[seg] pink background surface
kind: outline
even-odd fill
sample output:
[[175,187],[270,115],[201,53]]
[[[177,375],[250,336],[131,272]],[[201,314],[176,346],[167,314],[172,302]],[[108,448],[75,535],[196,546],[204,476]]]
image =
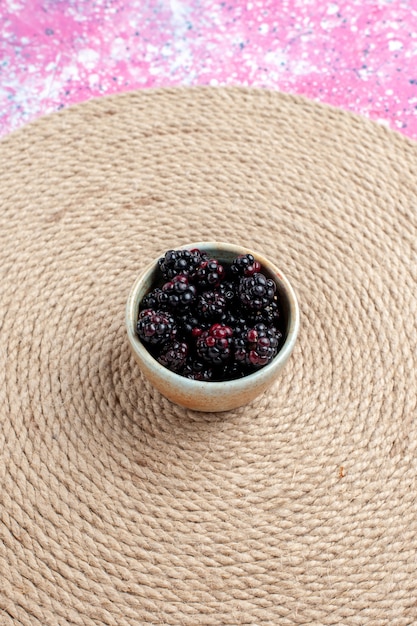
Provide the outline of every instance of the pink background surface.
[[90,98],[140,88],[182,85],[248,85],[296,93],[362,114],[387,125],[413,138],[417,138],[417,4],[411,0],[335,0],[331,2],[319,0],[265,0],[212,2],[204,0],[4,0],[0,4],[1,35],[0,42],[0,134],[4,135],[39,116]]

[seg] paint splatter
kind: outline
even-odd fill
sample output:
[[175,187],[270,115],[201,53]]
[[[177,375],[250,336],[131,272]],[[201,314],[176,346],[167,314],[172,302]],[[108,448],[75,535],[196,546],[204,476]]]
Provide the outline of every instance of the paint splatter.
[[417,138],[417,12],[406,0],[373,0],[369,4],[358,0],[323,2],[319,0],[256,0],[245,2],[234,0],[215,3],[205,0],[129,0],[24,0],[4,0],[0,8],[2,35],[0,45],[0,134],[4,134],[39,116],[93,97],[140,88],[181,85],[246,85],[275,89],[299,94],[363,114],[388,125],[411,137]]

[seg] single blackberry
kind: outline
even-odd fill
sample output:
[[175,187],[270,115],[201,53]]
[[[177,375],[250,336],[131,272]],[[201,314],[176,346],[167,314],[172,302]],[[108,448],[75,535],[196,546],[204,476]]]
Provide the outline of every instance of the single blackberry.
[[271,304],[273,300],[276,288],[276,285],[272,279],[268,279],[261,273],[255,273],[253,276],[241,278],[239,284],[238,291],[241,304],[242,305],[253,311],[259,311]]
[[196,346],[198,355],[206,362],[214,366],[222,365],[230,359],[232,355],[233,341],[233,331],[230,327],[217,323],[212,325],[208,331],[203,332],[197,340]]
[[223,366],[219,372],[218,376],[218,380],[222,381],[225,380],[233,380],[241,378],[248,374],[247,368],[243,365],[234,361],[227,363]]
[[166,308],[168,301],[168,296],[163,290],[159,288],[155,288],[149,293],[144,297],[141,303],[141,310],[148,309],[158,310]]
[[167,345],[160,354],[157,360],[161,364],[172,371],[179,373],[185,364],[188,352],[188,346],[186,343],[177,341],[176,340]]
[[236,336],[234,339],[234,362],[238,364],[242,369],[248,366],[246,333],[240,336]]
[[165,253],[165,255],[158,260],[159,267],[165,280],[170,280],[177,275],[188,275],[196,270],[203,260],[207,258],[207,254],[197,249],[193,249],[191,250],[170,250]]
[[197,287],[200,292],[217,287],[223,279],[225,275],[225,268],[215,259],[206,259],[201,262],[194,272],[190,273],[190,279]]
[[243,333],[248,331],[251,326],[251,324],[247,317],[241,312],[239,310],[235,311],[226,310],[220,318],[219,323],[223,324],[232,328],[234,336],[239,336]]
[[171,278],[173,279],[163,285],[162,290],[167,296],[167,305],[170,310],[175,311],[183,311],[191,306],[196,298],[196,290],[195,286],[190,284],[187,276],[183,275],[178,275]]
[[177,329],[174,319],[170,314],[165,311],[157,311],[150,309],[144,309],[139,315],[137,325],[137,333],[140,339],[145,343],[160,346],[165,344],[175,337]]
[[234,354],[235,362],[245,366],[257,369],[266,365],[275,357],[278,351],[281,334],[275,327],[268,328],[265,324],[261,323],[252,328],[235,340],[235,352]]
[[231,265],[231,270],[236,276],[245,277],[251,276],[256,273],[259,273],[261,269],[261,265],[258,261],[254,259],[253,255],[249,254],[241,255],[234,259]]
[[189,379],[206,382],[212,381],[213,377],[213,370],[201,361],[199,361],[194,358],[188,358],[185,366],[182,372],[182,375]]
[[226,309],[227,303],[226,298],[218,291],[212,290],[210,291],[206,291],[199,295],[197,299],[196,308],[197,313],[202,319],[214,321],[220,319]]
[[188,340],[188,339],[192,337],[196,338],[202,334],[206,330],[210,327],[210,323],[202,320],[196,317],[190,312],[186,312],[176,317],[178,325],[178,333]]
[[277,301],[273,300],[272,302],[262,309],[257,311],[252,314],[250,318],[254,326],[258,323],[264,323],[268,326],[273,326],[277,327],[279,323],[280,317],[280,310]]
[[227,304],[227,308],[232,308],[236,301],[237,295],[236,286],[234,282],[230,281],[224,281],[220,283],[218,289],[219,293],[225,298]]

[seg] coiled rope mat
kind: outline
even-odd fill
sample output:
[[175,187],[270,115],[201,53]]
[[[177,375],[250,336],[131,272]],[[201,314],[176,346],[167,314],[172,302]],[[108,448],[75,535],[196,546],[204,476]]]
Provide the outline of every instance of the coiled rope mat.
[[[31,625],[249,624],[408,625],[417,623],[416,381],[417,303],[417,144],[369,121],[292,96],[239,88],[193,88],[146,91],[92,101],[40,120],[11,135],[0,144],[1,240],[0,623]],[[192,241],[217,239],[237,242],[265,253],[287,273],[298,294],[302,315],[301,334],[290,362],[271,391],[244,408],[222,414],[196,413],[171,404],[144,381],[130,353],[124,327],[124,305],[131,285],[148,260],[171,247]]]

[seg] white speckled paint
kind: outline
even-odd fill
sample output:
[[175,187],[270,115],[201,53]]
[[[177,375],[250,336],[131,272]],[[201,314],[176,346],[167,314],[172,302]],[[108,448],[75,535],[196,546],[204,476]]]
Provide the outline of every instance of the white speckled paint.
[[374,0],[370,3],[357,0],[326,2],[319,0],[262,0],[254,2],[227,1],[214,3],[207,0],[129,0],[58,0],[4,0],[0,5],[2,36],[0,40],[0,134],[4,134],[38,116],[89,98],[138,88],[183,85],[238,85],[262,87],[300,94],[366,115],[412,137],[417,137],[416,95],[417,15],[415,2],[400,0]]

